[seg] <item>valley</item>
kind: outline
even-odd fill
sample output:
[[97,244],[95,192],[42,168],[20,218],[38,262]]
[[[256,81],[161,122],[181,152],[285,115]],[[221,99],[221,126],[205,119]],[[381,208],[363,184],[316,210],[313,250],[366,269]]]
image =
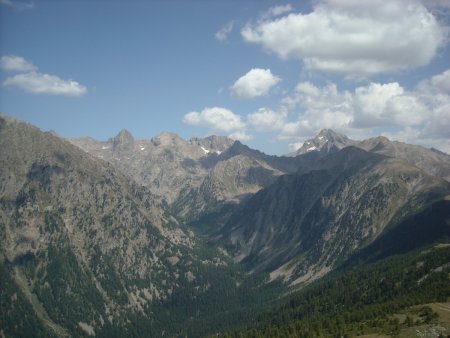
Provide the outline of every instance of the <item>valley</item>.
[[216,335],[228,337],[318,337],[387,335],[400,336],[434,329],[444,336],[450,334],[450,320],[446,315],[450,294],[450,156],[432,149],[393,141],[380,137],[357,141],[326,128],[295,152],[284,156],[270,156],[223,135],[185,140],[173,133],[166,132],[147,140],[136,139],[126,130],[104,142],[88,138],[68,139],[0,114],[0,337],[32,336],[37,337],[90,336],[101,337],[203,337]]

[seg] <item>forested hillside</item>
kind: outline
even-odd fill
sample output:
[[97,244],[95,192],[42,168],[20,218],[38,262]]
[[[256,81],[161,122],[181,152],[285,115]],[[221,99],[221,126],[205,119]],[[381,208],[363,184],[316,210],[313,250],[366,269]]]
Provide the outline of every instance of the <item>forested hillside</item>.
[[[376,333],[396,336],[411,327],[418,327],[424,329],[424,325],[441,323],[443,337],[450,333],[450,316],[441,318],[427,303],[445,303],[449,301],[450,293],[450,244],[440,244],[401,255],[391,257],[375,263],[357,266],[344,273],[336,273],[288,297],[284,304],[260,316],[247,329],[227,334],[223,337],[345,337]],[[449,303],[443,306],[450,310]]]

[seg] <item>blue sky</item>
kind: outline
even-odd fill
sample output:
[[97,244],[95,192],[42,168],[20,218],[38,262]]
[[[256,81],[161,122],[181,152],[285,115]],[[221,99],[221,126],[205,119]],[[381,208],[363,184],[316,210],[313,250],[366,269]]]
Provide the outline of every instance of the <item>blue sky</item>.
[[332,128],[358,140],[382,134],[392,139],[434,147],[450,153],[450,0],[366,0],[320,0],[296,2],[253,0],[249,1],[188,0],[142,1],[50,1],[0,0],[0,111],[33,124],[44,130],[53,130],[65,137],[92,136],[104,141],[126,127],[135,137],[148,139],[164,131],[172,131],[187,139],[213,134],[228,135],[269,154],[286,154],[323,128]]

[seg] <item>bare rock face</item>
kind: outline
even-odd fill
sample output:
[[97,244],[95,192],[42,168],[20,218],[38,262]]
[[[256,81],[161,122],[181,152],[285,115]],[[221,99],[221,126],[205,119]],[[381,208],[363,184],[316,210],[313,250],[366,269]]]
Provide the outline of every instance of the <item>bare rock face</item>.
[[211,136],[204,138],[193,138],[187,141],[173,133],[165,132],[148,140],[135,140],[128,131],[121,131],[116,137],[105,142],[96,141],[90,138],[71,139],[70,141],[87,152],[111,163],[127,176],[148,189],[154,194],[167,202],[178,215],[189,219],[196,218],[199,214],[213,206],[229,202],[238,202],[243,197],[254,193],[260,189],[273,183],[276,177],[283,174],[293,172],[297,169],[301,159],[284,157],[269,156],[243,145],[239,142],[223,136]]
[[[186,141],[173,133],[165,132],[148,140],[136,140],[128,131],[123,130],[115,137],[105,142],[95,141],[89,138],[71,139],[71,142],[91,154],[109,162],[137,183],[148,188],[156,195],[165,199],[170,205],[178,196],[180,191],[199,186],[202,180],[208,171],[208,163],[216,156],[229,147],[234,141],[225,137],[210,137],[203,139],[194,139]],[[208,160],[209,156],[213,158]]]
[[128,130],[124,129],[123,130],[119,132],[119,133],[112,141],[112,145],[113,151],[118,152],[123,151],[125,152],[134,150],[134,139],[132,135]]
[[311,152],[318,152],[322,154],[326,154],[338,151],[348,146],[353,145],[357,142],[350,139],[346,136],[338,133],[330,129],[322,129],[319,133],[315,138],[308,140],[304,142],[303,146],[289,156],[296,156],[304,154]]
[[219,155],[230,147],[234,144],[234,140],[224,136],[219,136],[213,135],[201,139],[199,138],[191,138],[189,143],[195,146],[199,146],[205,154],[215,154]]
[[229,158],[219,161],[207,174],[199,187],[187,190],[182,192],[178,200],[173,204],[172,208],[182,217],[187,220],[195,219],[204,214],[207,214],[224,203],[230,203],[237,204],[242,200],[275,182],[278,177],[285,173],[264,162],[247,155],[237,154]]

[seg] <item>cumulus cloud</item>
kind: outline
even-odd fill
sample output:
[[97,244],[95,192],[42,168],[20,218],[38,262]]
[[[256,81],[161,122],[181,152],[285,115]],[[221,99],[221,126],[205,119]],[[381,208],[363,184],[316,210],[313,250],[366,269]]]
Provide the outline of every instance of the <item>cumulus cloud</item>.
[[279,108],[275,110],[266,107],[261,108],[242,117],[225,108],[206,108],[200,112],[192,112],[185,115],[184,122],[196,126],[206,127],[214,131],[226,133],[231,137],[245,141],[263,131],[265,139],[270,132],[272,139],[288,143],[291,151],[297,149],[306,139],[316,135],[318,131],[324,128],[330,128],[343,133],[354,139],[363,139],[374,136],[383,135],[395,140],[428,146],[450,153],[450,69],[420,82],[415,88],[407,89],[397,82],[382,83],[370,82],[352,89],[341,89],[333,82],[319,86],[311,82],[299,82],[291,94],[282,99]]
[[37,67],[35,66],[30,62],[29,62],[22,57],[13,55],[10,55],[6,56],[2,56],[0,59],[0,69],[11,72],[26,72],[33,71],[37,70]]
[[450,8],[450,2],[447,0],[422,0],[423,5],[432,8],[439,7]]
[[432,87],[438,89],[440,92],[445,93],[450,93],[450,70],[448,70],[440,74],[436,75],[432,77],[431,82]]
[[234,21],[230,21],[224,25],[215,35],[215,38],[220,41],[223,41],[227,39],[232,30],[234,25]]
[[318,87],[308,81],[297,84],[294,94],[282,100],[282,104],[288,109],[292,111],[300,111],[301,113],[297,121],[291,121],[285,124],[282,129],[279,138],[285,140],[295,139],[299,135],[311,135],[321,128],[342,129],[350,125],[353,119],[351,104],[351,93],[346,91],[340,92],[335,84],[330,83],[323,87]]
[[291,113],[297,112],[297,119],[284,123],[278,135],[278,139],[296,141],[291,144],[295,147],[297,142],[315,134],[319,130],[323,128],[333,128],[357,139],[381,133],[391,138],[411,143],[417,143],[436,147],[444,151],[450,152],[450,89],[447,85],[450,74],[450,69],[421,83],[413,90],[408,91],[396,82],[382,84],[377,82],[358,87],[352,91],[346,90],[339,90],[335,84],[331,83],[321,87],[308,82],[303,82],[298,84],[293,94],[281,101]]
[[357,88],[352,98],[353,100],[352,104],[354,111],[353,127],[370,128],[384,126],[389,126],[394,124],[400,126],[409,126],[421,124],[427,117],[428,110],[422,102],[416,97],[414,93],[408,94],[397,82],[385,84],[372,83],[367,86]]
[[281,134],[285,137],[290,137],[301,131],[316,130],[322,128],[359,129],[383,127],[393,127],[416,126],[425,122],[428,117],[429,111],[425,103],[421,102],[417,94],[408,92],[396,82],[384,84],[374,83],[356,88],[353,92],[347,91],[339,91],[336,85],[331,83],[323,87],[318,87],[308,82],[297,84],[295,95],[286,98],[283,102],[291,108],[300,107],[302,114],[299,121],[285,125]]
[[71,96],[83,96],[87,91],[86,87],[82,86],[78,82],[71,80],[63,80],[56,76],[52,75],[35,72],[28,72],[30,73],[18,74],[12,77],[8,77],[4,82],[4,86],[14,86],[31,93],[38,94],[62,95]]
[[241,119],[241,117],[230,110],[220,107],[213,107],[211,108],[205,108],[200,112],[193,112],[187,113],[184,117],[183,122],[190,125],[210,128],[214,131],[223,132],[227,133],[232,137],[236,139],[246,140],[250,138],[250,136],[246,134],[246,124]]
[[402,121],[401,125],[397,124],[397,128],[383,133],[387,137],[410,143],[415,143],[437,148],[450,154],[450,89],[448,86],[448,79],[450,76],[450,69],[419,84],[415,90],[399,96],[399,100],[405,97],[410,101],[399,103],[401,113],[396,114],[397,121]]
[[0,0],[1,5],[2,4],[10,7],[17,10],[24,10],[31,9],[34,7],[34,3],[32,2],[13,1],[11,0]]
[[202,126],[211,128],[217,130],[226,132],[230,132],[234,130],[239,130],[244,128],[245,124],[241,120],[240,116],[225,108],[219,107],[213,107],[211,108],[206,108],[199,112],[191,112],[186,114],[184,118],[184,122],[191,125]]
[[288,13],[293,11],[293,8],[291,4],[287,4],[285,5],[275,6],[270,8],[265,12],[263,13],[262,18],[262,19],[266,19],[279,16],[283,14]]
[[253,136],[249,134],[248,135],[246,131],[237,131],[235,132],[228,135],[228,136],[233,139],[243,141],[247,141],[252,139],[253,137]]
[[304,142],[296,142],[292,143],[289,143],[288,146],[289,152],[294,152],[296,151],[303,146]]
[[267,131],[280,130],[284,125],[286,121],[287,115],[287,111],[285,110],[278,112],[272,110],[267,108],[261,108],[255,112],[248,115],[248,123],[258,131]]
[[271,88],[281,81],[279,77],[273,74],[270,69],[254,68],[241,77],[231,86],[231,90],[234,95],[239,98],[248,99],[257,97],[265,95],[269,92]]
[[432,118],[430,118],[421,132],[420,137],[423,138],[441,138],[445,139],[450,140],[450,97],[447,95],[447,102],[435,108],[432,113]]
[[83,96],[87,91],[86,87],[71,79],[67,80],[62,79],[57,76],[38,72],[38,68],[21,56],[10,55],[0,57],[0,69],[7,71],[21,73],[16,75],[6,78],[3,83],[4,86],[16,87],[30,93],[39,94],[61,95],[70,96]]
[[284,59],[300,59],[308,69],[339,73],[351,78],[363,78],[374,74],[390,72],[421,66],[428,64],[436,54],[438,48],[442,46],[448,34],[448,27],[442,26],[422,4],[413,0],[400,0],[386,1],[382,0],[364,1],[342,0],[320,1],[309,14],[294,13],[281,17],[260,20],[253,24],[247,24],[240,32],[245,41],[262,45],[265,49],[274,53]]

